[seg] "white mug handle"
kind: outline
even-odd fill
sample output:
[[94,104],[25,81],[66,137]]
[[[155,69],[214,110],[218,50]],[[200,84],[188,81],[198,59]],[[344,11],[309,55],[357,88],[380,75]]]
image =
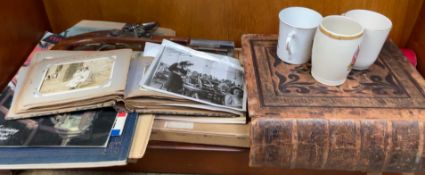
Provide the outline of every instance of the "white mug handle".
[[286,39],[284,48],[285,48],[288,53],[289,57],[290,60],[290,56],[293,52],[292,44],[290,44],[293,39],[295,35],[295,31],[293,31],[289,33]]

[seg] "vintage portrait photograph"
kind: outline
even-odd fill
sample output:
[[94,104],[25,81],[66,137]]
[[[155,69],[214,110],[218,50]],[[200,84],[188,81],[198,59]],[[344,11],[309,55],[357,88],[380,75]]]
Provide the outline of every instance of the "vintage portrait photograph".
[[44,78],[39,90],[39,93],[43,94],[65,92],[72,90],[101,86],[109,82],[113,68],[114,60],[107,58],[101,58],[79,62],[62,64],[58,64],[52,65],[48,67],[45,73]]
[[116,113],[113,109],[103,109],[101,110],[92,110],[69,113],[62,114],[39,118],[18,120],[5,120],[4,115],[0,115],[0,147],[24,147],[37,146],[60,147],[105,147],[109,139],[111,130],[115,121]]
[[144,82],[146,86],[163,91],[183,96],[198,101],[216,105],[239,109],[243,108],[244,87],[243,70],[228,64],[224,64],[218,60],[214,60],[208,59],[191,54],[169,47],[165,47],[162,54],[159,59],[148,79]]

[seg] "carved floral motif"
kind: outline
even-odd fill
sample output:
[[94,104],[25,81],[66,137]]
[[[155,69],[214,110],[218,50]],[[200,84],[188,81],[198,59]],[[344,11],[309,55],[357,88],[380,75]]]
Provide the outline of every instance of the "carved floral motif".
[[269,61],[273,75],[273,79],[276,83],[276,87],[281,95],[294,95],[298,94],[302,95],[308,94],[315,95],[340,94],[345,97],[348,93],[351,96],[400,96],[407,95],[403,88],[393,74],[393,72],[385,64],[381,59],[378,59],[374,65],[367,70],[363,71],[352,70],[347,78],[347,82],[340,86],[333,87],[324,85],[319,83],[313,79],[310,73],[311,67],[310,63],[299,65],[294,65],[288,64],[282,61],[277,57],[275,48],[269,48],[268,50],[269,57]]

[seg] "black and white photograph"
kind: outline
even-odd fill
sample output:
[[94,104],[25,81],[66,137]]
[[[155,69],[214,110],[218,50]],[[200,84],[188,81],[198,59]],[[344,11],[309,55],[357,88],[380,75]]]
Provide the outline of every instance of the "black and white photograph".
[[104,85],[106,83],[110,80],[114,61],[108,58],[101,58],[97,59],[71,63],[50,65],[45,73],[44,78],[39,90],[41,94],[64,92],[79,89],[92,87]]
[[5,120],[5,112],[0,113],[0,147],[32,147],[36,146],[59,147],[105,147],[109,139],[110,135],[117,113],[112,109],[103,109],[99,110],[92,110],[69,113],[62,114],[31,119],[9,120]]
[[231,64],[220,62],[220,60],[209,59],[186,52],[170,47],[165,47],[161,54],[157,59],[153,65],[155,66],[150,71],[148,75],[149,77],[142,83],[146,86],[151,89],[179,95],[196,101],[214,105],[224,107],[240,110],[244,109],[244,84],[243,69]]

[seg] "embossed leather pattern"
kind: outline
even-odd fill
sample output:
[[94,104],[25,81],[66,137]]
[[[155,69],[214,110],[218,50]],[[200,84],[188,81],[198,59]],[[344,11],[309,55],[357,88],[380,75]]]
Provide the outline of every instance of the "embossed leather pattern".
[[403,56],[395,44],[388,40],[376,62],[370,69],[363,71],[352,71],[344,85],[333,87],[320,84],[311,77],[310,70],[310,64],[298,65],[292,65],[282,62],[276,55],[277,35],[244,35],[242,40],[245,74],[247,81],[249,114],[252,118],[251,127],[251,141],[250,166],[268,166],[292,168],[375,171],[407,172],[414,171],[425,171],[424,127],[425,117],[425,82],[421,75],[413,68]]

